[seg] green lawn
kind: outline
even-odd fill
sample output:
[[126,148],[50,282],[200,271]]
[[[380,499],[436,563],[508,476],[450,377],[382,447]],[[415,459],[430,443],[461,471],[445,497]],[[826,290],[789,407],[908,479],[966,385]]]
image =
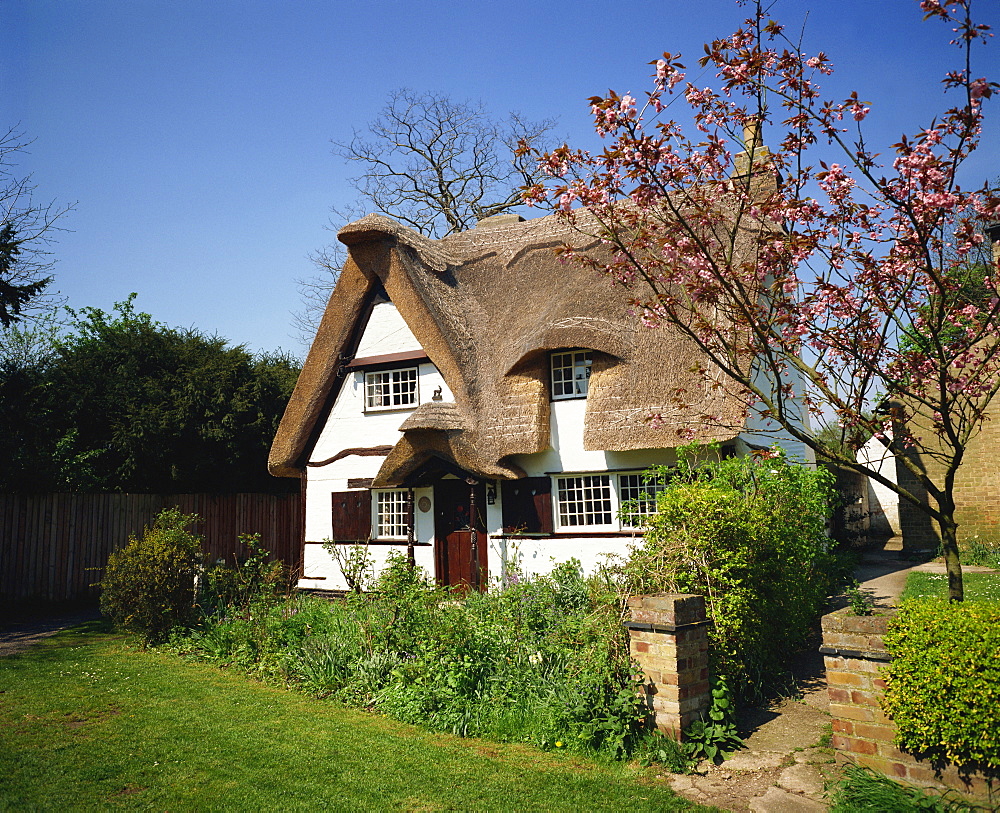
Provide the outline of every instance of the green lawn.
[[[901,598],[905,599],[935,597],[943,599],[947,597],[947,576],[943,574],[934,574],[911,570],[907,577],[906,586]],[[963,577],[965,596],[967,601],[1000,601],[1000,573],[974,572],[964,572]]]
[[434,734],[362,712],[347,710],[209,666],[189,663],[166,653],[143,651],[94,623],[52,638],[22,655],[0,659],[0,810],[296,810],[300,809],[367,810],[704,810],[677,797],[660,781],[632,766],[600,763],[530,748]]

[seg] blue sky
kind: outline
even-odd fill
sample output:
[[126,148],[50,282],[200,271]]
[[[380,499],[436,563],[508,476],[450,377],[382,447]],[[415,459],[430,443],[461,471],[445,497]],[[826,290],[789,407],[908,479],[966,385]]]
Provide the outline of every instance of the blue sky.
[[[330,206],[351,203],[350,169],[331,153],[331,140],[346,140],[377,114],[390,90],[405,86],[480,101],[499,115],[515,109],[530,118],[555,117],[559,138],[584,147],[595,143],[585,100],[608,89],[640,93],[649,87],[647,63],[665,50],[684,53],[693,76],[703,41],[732,32],[746,13],[732,0],[619,0],[615,2],[536,0],[458,2],[297,0],[0,0],[0,95],[4,128],[15,125],[35,140],[19,169],[32,172],[38,198],[77,203],[55,248],[57,286],[73,306],[107,307],[136,290],[138,308],[171,325],[198,328],[261,351],[281,347],[301,353],[290,314],[299,308],[297,280],[314,274],[308,255],[334,239],[327,227]],[[873,103],[870,140],[887,148],[903,133],[913,133],[946,106],[939,80],[958,57],[939,21],[922,22],[916,0],[778,0],[772,13],[792,30],[804,27],[805,50],[825,50],[834,60],[838,73],[828,81],[831,97],[842,98],[852,89]],[[1000,99],[993,98],[982,149],[967,165],[967,185],[1000,175]],[[1000,40],[977,49],[978,74],[999,79]],[[981,20],[1000,28],[1000,2],[978,0]]]

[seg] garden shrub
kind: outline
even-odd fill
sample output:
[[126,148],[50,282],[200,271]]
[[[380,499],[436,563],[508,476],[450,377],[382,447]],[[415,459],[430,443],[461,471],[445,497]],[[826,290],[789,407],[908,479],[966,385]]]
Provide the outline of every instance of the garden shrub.
[[147,645],[162,643],[174,627],[191,625],[197,617],[195,605],[195,580],[200,568],[201,554],[201,539],[187,529],[198,520],[197,515],[184,515],[176,507],[162,511],[140,537],[131,537],[125,548],[111,553],[101,583],[100,608],[118,628],[140,635]]
[[951,603],[936,598],[904,602],[902,609],[890,623],[883,642],[893,658],[884,671],[886,684],[883,707],[898,728],[897,743],[899,747],[936,763],[950,763],[965,771],[980,770],[996,775],[1000,767],[1000,698],[1000,602]]
[[719,764],[730,757],[732,752],[745,746],[738,732],[735,710],[726,681],[722,676],[714,679],[711,692],[712,702],[708,709],[684,731],[683,751],[694,764],[706,759]]
[[200,581],[198,596],[198,604],[202,613],[208,615],[219,611],[234,612],[247,612],[254,603],[262,601],[272,601],[288,588],[287,569],[283,562],[272,559],[270,553],[263,548],[259,534],[239,534],[239,541],[249,552],[248,556],[231,566],[222,562],[206,569]]
[[368,544],[345,545],[326,538],[322,544],[323,549],[330,555],[340,571],[349,589],[354,592],[361,593],[369,589],[369,585],[374,575],[374,561]]
[[392,556],[371,593],[352,593],[338,601],[302,596],[254,607],[252,613],[217,612],[172,644],[183,653],[240,667],[263,679],[281,679],[315,695],[366,708],[434,730],[537,745],[558,750],[597,751],[616,756],[630,754],[647,736],[644,709],[637,692],[617,595],[600,579],[584,577],[578,561],[563,562],[548,576],[523,578],[510,589],[460,595],[432,585],[420,568],[411,568],[403,556]]
[[836,563],[825,528],[831,505],[831,476],[824,470],[792,464],[778,451],[750,456],[697,461],[696,456],[706,454],[703,446],[682,448],[677,468],[658,473],[669,482],[657,498],[657,510],[640,545],[633,550],[623,569],[627,588],[633,594],[672,592],[703,594],[712,623],[709,632],[713,673],[726,679],[735,696],[745,701],[773,690],[786,673],[785,662],[803,644],[813,628],[834,585]]

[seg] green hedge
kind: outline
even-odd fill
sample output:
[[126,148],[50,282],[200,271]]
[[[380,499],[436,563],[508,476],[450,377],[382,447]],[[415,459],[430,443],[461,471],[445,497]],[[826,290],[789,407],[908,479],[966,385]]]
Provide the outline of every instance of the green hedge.
[[994,772],[1000,768],[1000,603],[984,602],[952,604],[940,599],[907,601],[890,626],[883,640],[893,659],[885,671],[887,686],[882,706],[898,728],[897,743],[899,747],[931,761],[951,763],[961,769]]
[[712,625],[709,631],[712,674],[725,677],[738,700],[755,700],[787,686],[787,667],[791,656],[807,642],[837,581],[838,568],[825,527],[832,495],[831,476],[824,470],[791,463],[779,452],[712,460],[713,448],[684,447],[680,452],[677,468],[659,473],[667,483],[657,497],[657,513],[649,518],[642,544],[634,548],[624,568],[626,589],[633,595],[669,592],[704,594]]

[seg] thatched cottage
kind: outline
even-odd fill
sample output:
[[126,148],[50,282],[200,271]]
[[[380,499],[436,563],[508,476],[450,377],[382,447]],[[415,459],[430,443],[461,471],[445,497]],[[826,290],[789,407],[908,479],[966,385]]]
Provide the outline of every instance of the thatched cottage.
[[[653,464],[672,464],[677,446],[689,440],[717,443],[734,455],[775,441],[750,419],[745,404],[722,387],[710,387],[693,368],[697,351],[674,330],[645,328],[628,307],[634,293],[558,257],[553,249],[567,242],[582,250],[598,250],[555,215],[526,221],[507,215],[481,222],[475,229],[432,241],[383,216],[371,215],[344,227],[338,236],[350,251],[274,442],[269,465],[274,475],[302,478],[305,506],[304,587],[344,589],[342,576],[320,541],[369,542],[378,562],[392,550],[406,552],[441,583],[483,586],[515,566],[531,572],[547,572],[555,563],[575,557],[589,569],[606,553],[626,553],[652,503],[640,502],[631,516],[619,516],[622,504],[656,491],[642,473]],[[793,456],[805,459],[809,453],[786,437],[783,442]],[[678,405],[676,392],[687,391],[686,404]]]

